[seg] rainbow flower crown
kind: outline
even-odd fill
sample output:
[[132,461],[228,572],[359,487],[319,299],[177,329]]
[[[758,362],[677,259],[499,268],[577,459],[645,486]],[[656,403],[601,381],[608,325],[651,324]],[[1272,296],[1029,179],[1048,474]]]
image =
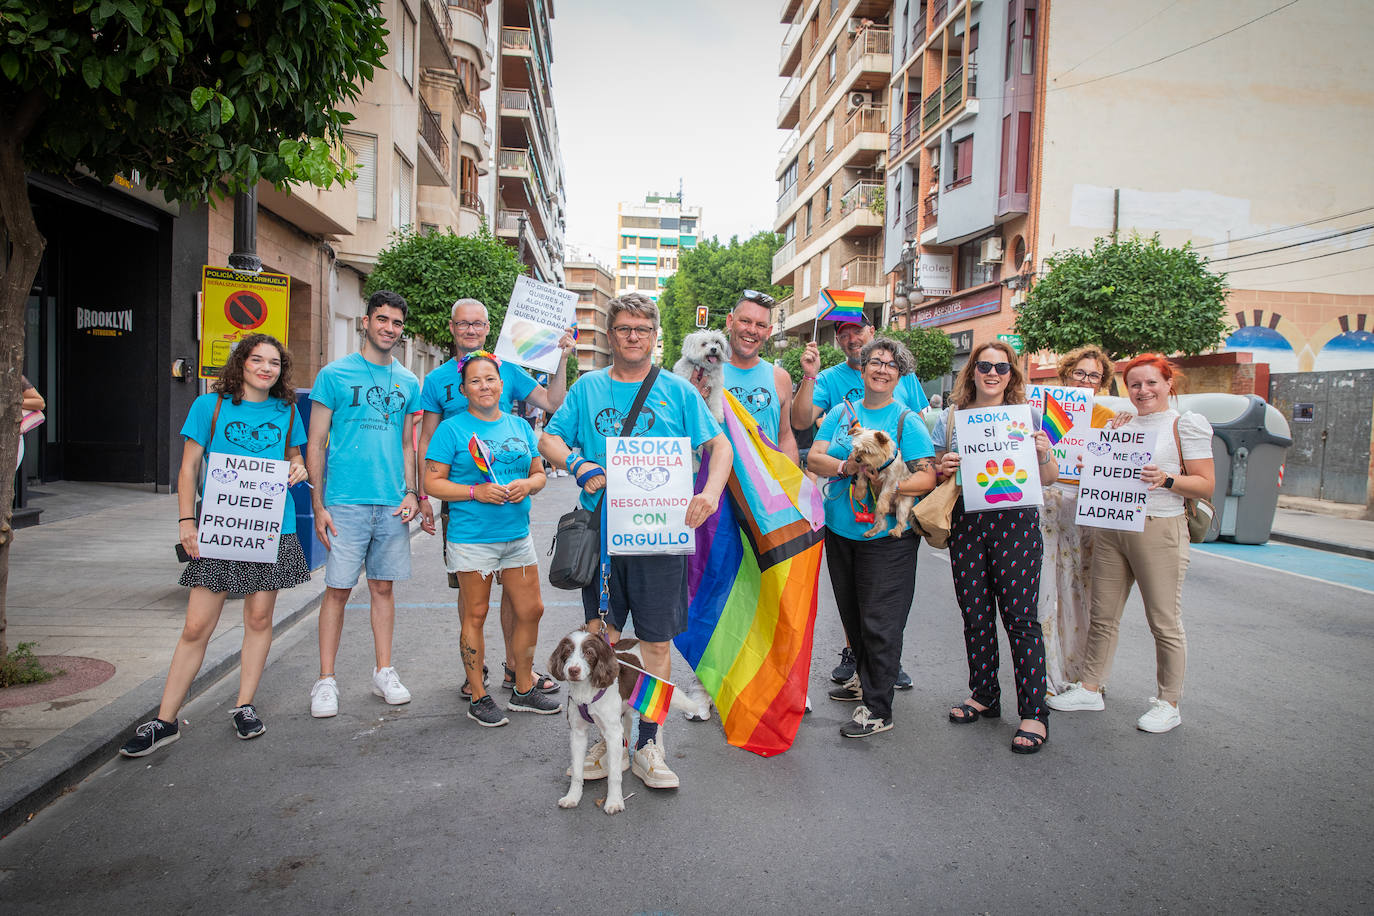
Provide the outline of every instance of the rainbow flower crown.
[[476,350],[469,353],[460,359],[457,364],[457,369],[460,379],[467,363],[474,358],[483,358],[488,359],[495,363],[499,369],[501,361],[494,353],[484,350]]

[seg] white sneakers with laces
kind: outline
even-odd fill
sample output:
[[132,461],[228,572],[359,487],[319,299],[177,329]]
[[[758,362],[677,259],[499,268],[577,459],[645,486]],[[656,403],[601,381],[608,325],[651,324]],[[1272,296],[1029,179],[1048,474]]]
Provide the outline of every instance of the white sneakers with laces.
[[383,698],[388,705],[401,705],[411,701],[411,694],[402,684],[393,666],[375,670],[372,679],[372,691],[375,695]]
[[336,716],[338,712],[338,692],[336,679],[332,675],[318,679],[312,687],[310,694],[311,698],[311,716],[317,718],[323,718]]
[[1137,720],[1137,729],[1152,733],[1165,733],[1181,725],[1181,717],[1178,707],[1167,701],[1151,696],[1150,701],[1150,708]]
[[1081,682],[1073,682],[1065,692],[1046,697],[1046,702],[1052,709],[1060,711],[1101,711],[1105,709],[1104,700],[1101,691],[1091,691],[1084,688]]
[[[591,745],[586,753],[584,760],[584,781],[590,781],[605,779],[608,775],[604,760],[608,747],[603,737]],[[621,772],[630,769],[629,753],[627,748],[621,756]],[[568,777],[572,776],[571,766],[565,771]]]
[[634,752],[632,766],[633,773],[639,777],[646,787],[654,789],[679,788],[679,778],[667,765],[663,748],[656,737]]

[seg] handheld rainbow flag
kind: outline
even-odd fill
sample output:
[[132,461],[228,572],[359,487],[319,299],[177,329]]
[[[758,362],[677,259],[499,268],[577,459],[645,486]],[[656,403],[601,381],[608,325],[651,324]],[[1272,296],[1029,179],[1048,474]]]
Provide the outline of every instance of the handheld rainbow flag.
[[1044,399],[1044,406],[1042,428],[1045,432],[1051,444],[1056,444],[1068,434],[1073,424],[1072,420],[1062,405],[1047,392]]
[[660,679],[645,671],[623,661],[619,663],[640,673],[627,703],[641,714],[641,716],[662,725],[666,719],[675,685],[670,682]]
[[[791,748],[805,709],[824,530],[824,511],[819,491],[783,453],[762,434],[756,421],[729,390],[724,393],[725,431],[735,451],[727,495],[716,512],[696,530],[696,550],[689,560],[689,618],[687,631],[675,638],[675,644],[693,668],[720,712],[727,743],[769,757]],[[709,469],[704,465],[699,474],[704,481]]]
[[494,483],[496,482],[492,469],[492,460],[485,443],[474,434],[470,438],[468,444],[468,451],[479,471],[487,482]]
[[863,321],[864,294],[859,291],[828,289],[821,289],[820,294],[820,308],[818,318],[839,323],[853,322],[857,323]]

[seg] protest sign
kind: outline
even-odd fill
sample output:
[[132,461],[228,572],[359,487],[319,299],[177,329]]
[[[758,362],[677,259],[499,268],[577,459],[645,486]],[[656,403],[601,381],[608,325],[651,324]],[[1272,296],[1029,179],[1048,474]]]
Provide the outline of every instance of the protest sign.
[[289,498],[287,485],[289,461],[230,455],[212,452],[208,456],[207,473],[197,534],[201,557],[269,563],[277,562],[284,509]]
[[561,356],[558,341],[576,322],[577,293],[519,276],[516,281],[494,352],[500,359],[508,359],[528,368],[550,373],[557,369]]
[[965,511],[972,512],[1043,505],[1043,500],[1030,406],[1024,404],[954,411],[957,446],[961,457],[960,474]]
[[694,551],[694,534],[685,522],[686,511],[694,493],[691,443],[686,437],[608,437],[606,441],[607,471],[606,497],[608,550],[611,555],[687,554]]
[[1091,430],[1085,446],[1084,463],[1077,503],[1076,523],[1080,525],[1138,532],[1143,531],[1146,515],[1147,485],[1140,480],[1141,468],[1153,462],[1156,436],[1155,431],[1133,430],[1128,427],[1118,429],[1103,429]]
[[[1077,482],[1079,478],[1078,459],[1082,455],[1087,436],[1091,434],[1091,419],[1094,400],[1092,390],[1085,388],[1027,384],[1026,389],[1027,402],[1042,413],[1044,427],[1052,442],[1052,452],[1058,460],[1059,481]],[[1062,422],[1063,415],[1067,415],[1070,425],[1067,431],[1061,431],[1057,441],[1052,429],[1059,431],[1057,423]],[[1046,407],[1046,394],[1062,409],[1062,414]]]

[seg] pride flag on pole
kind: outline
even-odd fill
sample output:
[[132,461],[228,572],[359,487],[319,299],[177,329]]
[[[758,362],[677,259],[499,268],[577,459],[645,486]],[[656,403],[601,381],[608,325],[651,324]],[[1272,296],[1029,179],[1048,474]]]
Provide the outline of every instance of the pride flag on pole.
[[1044,405],[1042,427],[1052,445],[1057,444],[1070,432],[1073,422],[1066,410],[1053,396],[1046,392],[1044,398]]
[[477,435],[473,433],[468,442],[468,450],[477,468],[487,482],[496,483],[492,469],[492,460],[486,445]]
[[648,719],[662,725],[666,719],[675,685],[658,678],[644,670],[620,660],[621,664],[639,672],[637,680],[627,703],[640,713],[641,717]]
[[820,308],[817,318],[840,323],[852,322],[857,324],[863,321],[864,294],[860,291],[828,289],[821,289],[820,294]]

